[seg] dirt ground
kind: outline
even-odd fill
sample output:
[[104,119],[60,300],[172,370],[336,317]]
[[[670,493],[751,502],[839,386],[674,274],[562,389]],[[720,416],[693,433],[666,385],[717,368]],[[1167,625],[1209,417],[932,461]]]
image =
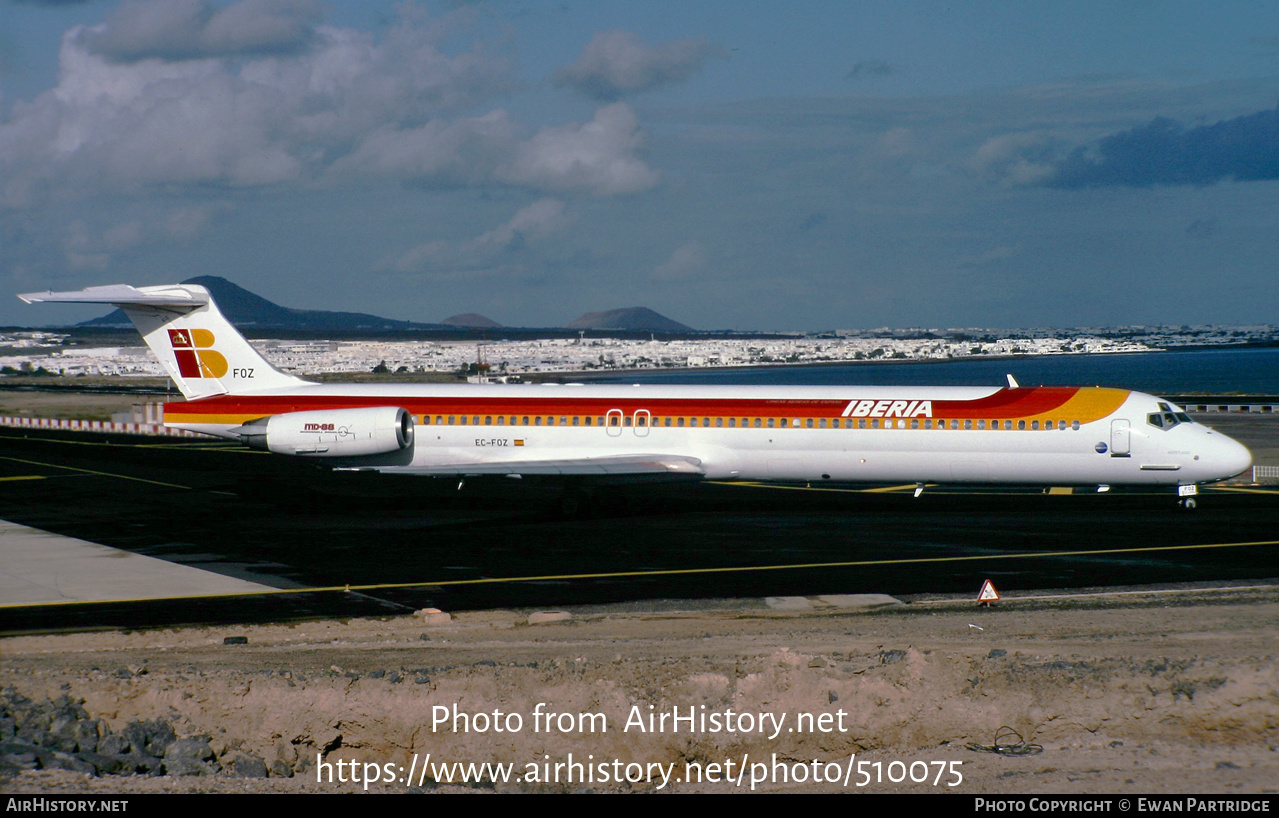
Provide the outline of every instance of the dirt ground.
[[[293,778],[89,777],[69,772],[23,772],[0,787],[19,792],[175,792],[500,791],[829,791],[1007,793],[1274,793],[1279,771],[1279,585],[1244,588],[1109,591],[1006,600],[982,609],[969,600],[925,599],[865,609],[860,599],[822,598],[743,602],[645,604],[547,617],[508,611],[465,613],[442,623],[422,617],[246,627],[17,637],[0,641],[0,683],[36,700],[67,694],[118,729],[130,719],[168,718],[181,736],[208,734],[215,744],[293,765]],[[512,764],[512,775],[483,771],[480,783],[449,784],[441,767],[421,777],[427,754],[434,765],[464,762]],[[1017,743],[1004,728],[1015,730],[1037,753],[1004,756],[968,746]],[[227,636],[247,636],[247,644],[223,644]],[[671,721],[670,714],[697,716],[698,722]]]

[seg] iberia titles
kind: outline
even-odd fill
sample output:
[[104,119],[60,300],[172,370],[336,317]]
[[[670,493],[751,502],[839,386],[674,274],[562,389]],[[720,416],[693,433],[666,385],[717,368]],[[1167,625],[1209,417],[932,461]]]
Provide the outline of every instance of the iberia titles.
[[932,400],[909,401],[903,400],[851,400],[842,412],[842,417],[893,417],[900,418],[933,417]]

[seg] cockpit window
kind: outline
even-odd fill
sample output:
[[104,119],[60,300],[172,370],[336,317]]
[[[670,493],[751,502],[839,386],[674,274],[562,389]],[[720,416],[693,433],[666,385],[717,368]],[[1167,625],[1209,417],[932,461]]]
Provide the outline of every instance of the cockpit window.
[[1159,406],[1162,411],[1151,413],[1147,416],[1148,424],[1154,427],[1167,430],[1183,423],[1193,423],[1192,419],[1183,411],[1176,411],[1169,404],[1160,402]]

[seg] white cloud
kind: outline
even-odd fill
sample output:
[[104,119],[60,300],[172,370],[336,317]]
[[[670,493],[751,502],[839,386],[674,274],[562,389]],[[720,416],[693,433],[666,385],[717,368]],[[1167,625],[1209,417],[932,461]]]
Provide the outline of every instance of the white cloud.
[[709,257],[707,251],[699,242],[691,241],[676,249],[668,260],[655,268],[653,278],[657,280],[666,281],[687,278],[696,274],[706,267]]
[[583,191],[602,196],[639,192],[657,185],[658,175],[635,155],[644,140],[634,113],[625,103],[615,103],[599,109],[590,123],[544,128],[530,140],[519,145],[512,163],[500,173],[501,178],[512,183],[559,191]]
[[1039,184],[1056,175],[1055,167],[1052,160],[1058,155],[1059,140],[1041,131],[1033,131],[999,135],[986,140],[971,157],[969,164],[971,168],[1006,185],[1017,187]]
[[385,126],[367,135],[350,155],[339,160],[333,166],[333,176],[388,176],[449,183],[480,182],[488,180],[497,167],[515,146],[514,127],[505,111],[496,110],[484,116],[453,121],[433,120],[417,128],[405,129]]
[[620,29],[597,33],[572,65],[561,68],[554,75],[553,82],[599,100],[612,101],[626,95],[650,90],[684,81],[700,70],[708,56],[726,57],[726,52],[703,38],[681,40],[650,47],[643,44],[635,34]]
[[[29,103],[18,103],[0,128],[0,206],[24,207],[48,192],[74,197],[186,186],[250,187],[401,178],[428,185],[501,184],[548,192],[605,196],[636,192],[656,185],[658,175],[636,155],[643,141],[634,112],[623,103],[602,107],[591,122],[544,128],[522,142],[516,125],[504,109],[458,118],[455,112],[476,107],[511,88],[511,64],[477,41],[469,49],[444,51],[439,42],[452,29],[447,21],[431,20],[409,6],[381,42],[366,32],[317,25],[305,51],[235,59],[194,56],[247,49],[232,42],[245,21],[294,9],[295,3],[245,0],[213,14],[202,2],[185,2],[166,12],[153,3],[130,3],[100,27],[76,27],[63,35],[58,86]],[[108,59],[106,46],[126,22],[137,42],[151,42],[169,32],[195,31],[223,46],[200,49],[183,46],[185,58]]]
[[107,23],[86,32],[85,41],[90,50],[114,62],[135,62],[149,59],[186,60],[212,57],[294,53],[307,47],[313,39],[316,25],[322,17],[322,7],[314,0],[241,0],[228,6],[217,7],[207,0],[125,0],[110,16]]
[[[510,64],[476,43],[471,51],[444,54],[435,42],[451,27],[406,8],[403,17],[380,42],[364,32],[320,26],[306,52],[249,59],[142,59],[131,62],[112,61],[99,48],[116,23],[70,29],[63,37],[58,85],[30,103],[17,103],[0,123],[0,205],[25,206],[38,192],[53,190],[71,196],[134,191],[144,186],[181,184],[255,186],[310,180],[322,175],[332,163],[381,134],[429,127],[447,134],[459,134],[504,117],[501,113],[453,124],[446,116],[456,108],[472,106],[510,87]],[[290,7],[292,3],[246,2],[216,13],[202,30],[233,32],[255,12]],[[139,16],[157,15],[151,33],[179,27],[149,4],[135,4]],[[478,160],[483,177],[498,161],[482,156]],[[219,29],[219,15],[240,9]],[[461,149],[454,164],[472,161]]]
[[201,234],[216,215],[229,209],[228,205],[220,204],[178,206],[174,208],[136,208],[126,217],[95,226],[84,219],[73,220],[67,225],[62,241],[63,254],[68,267],[78,270],[90,270],[98,272],[108,269],[117,255],[146,246],[188,242]]
[[558,232],[573,220],[565,214],[565,202],[551,198],[543,198],[521,209],[511,220],[467,242],[457,243],[434,241],[418,246],[384,265],[393,271],[405,273],[422,272],[428,270],[496,270],[510,267],[501,263],[504,256],[524,249],[527,243],[541,240]]

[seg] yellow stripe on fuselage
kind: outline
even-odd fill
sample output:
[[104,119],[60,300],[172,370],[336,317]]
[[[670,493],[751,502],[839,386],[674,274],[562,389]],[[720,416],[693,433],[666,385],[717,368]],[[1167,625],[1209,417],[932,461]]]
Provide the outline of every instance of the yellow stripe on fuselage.
[[1100,420],[1114,413],[1130,396],[1130,390],[1099,387],[1085,387],[1079,389],[1073,396],[1060,406],[1048,412],[1023,417],[1027,421],[1042,420],[1078,420],[1085,424]]
[[166,425],[212,424],[219,425],[241,425],[250,421],[262,418],[264,415],[260,413],[254,414],[195,414],[175,412],[166,410],[164,418]]

